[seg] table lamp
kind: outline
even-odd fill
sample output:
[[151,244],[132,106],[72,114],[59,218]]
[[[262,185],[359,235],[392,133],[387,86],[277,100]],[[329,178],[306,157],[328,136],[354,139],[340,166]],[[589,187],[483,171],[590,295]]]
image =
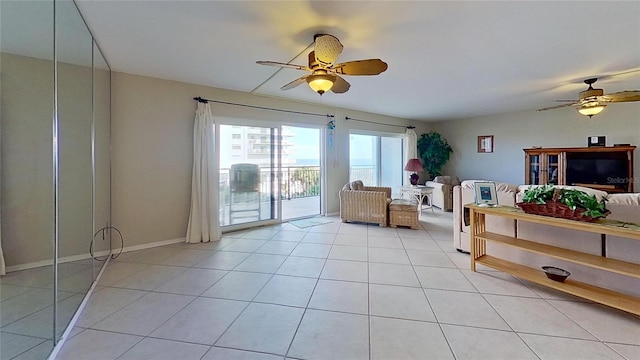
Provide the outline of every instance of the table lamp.
[[415,158],[409,159],[404,168],[405,171],[412,171],[413,173],[410,177],[410,182],[413,186],[417,185],[419,179],[419,175],[416,173],[420,171],[425,171],[419,159]]

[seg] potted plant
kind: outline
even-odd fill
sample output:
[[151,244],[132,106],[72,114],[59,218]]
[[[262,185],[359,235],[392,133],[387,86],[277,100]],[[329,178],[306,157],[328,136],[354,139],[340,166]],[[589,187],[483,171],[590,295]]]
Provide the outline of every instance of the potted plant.
[[599,201],[596,196],[576,189],[558,188],[550,185],[529,188],[524,191],[522,202],[517,204],[520,207],[527,213],[564,218],[582,221],[593,221],[596,219],[605,217],[610,213],[606,207],[606,196]]
[[431,179],[437,176],[441,175],[441,170],[448,160],[452,151],[451,146],[447,143],[446,139],[442,138],[440,134],[431,130],[429,133],[423,134],[421,136],[417,141],[417,148],[418,154],[422,162],[424,170],[427,172]]

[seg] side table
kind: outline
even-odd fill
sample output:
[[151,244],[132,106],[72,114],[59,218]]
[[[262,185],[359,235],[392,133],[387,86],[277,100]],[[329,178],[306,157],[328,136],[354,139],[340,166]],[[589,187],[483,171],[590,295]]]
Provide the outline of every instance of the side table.
[[432,204],[432,198],[433,188],[422,185],[418,185],[414,186],[408,185],[410,186],[402,186],[400,189],[401,197],[411,199],[415,199],[418,203],[418,209],[420,216],[423,208],[423,204],[425,197],[427,200],[427,208],[429,208],[434,212]]

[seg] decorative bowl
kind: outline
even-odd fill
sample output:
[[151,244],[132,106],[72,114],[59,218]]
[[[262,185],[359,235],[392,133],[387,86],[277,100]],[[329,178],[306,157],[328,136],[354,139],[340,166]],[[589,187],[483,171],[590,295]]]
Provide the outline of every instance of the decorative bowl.
[[542,268],[548,278],[555,281],[564,282],[566,278],[571,274],[567,271],[563,269],[551,266],[542,266]]

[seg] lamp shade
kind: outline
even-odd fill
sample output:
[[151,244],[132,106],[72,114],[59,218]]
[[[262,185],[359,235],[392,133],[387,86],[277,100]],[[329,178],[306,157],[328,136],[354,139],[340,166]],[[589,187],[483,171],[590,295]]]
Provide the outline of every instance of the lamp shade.
[[415,158],[411,159],[410,158],[404,168],[405,171],[409,171],[416,172],[424,171],[424,169],[419,159]]
[[601,105],[596,103],[596,105],[594,106],[584,105],[579,108],[578,107],[578,112],[583,115],[591,117],[591,116],[596,115],[603,111],[606,106],[607,105]]
[[310,87],[319,94],[321,95],[332,88],[333,84],[335,81],[336,77],[335,75],[331,75],[324,73],[319,73],[308,76],[306,80]]

